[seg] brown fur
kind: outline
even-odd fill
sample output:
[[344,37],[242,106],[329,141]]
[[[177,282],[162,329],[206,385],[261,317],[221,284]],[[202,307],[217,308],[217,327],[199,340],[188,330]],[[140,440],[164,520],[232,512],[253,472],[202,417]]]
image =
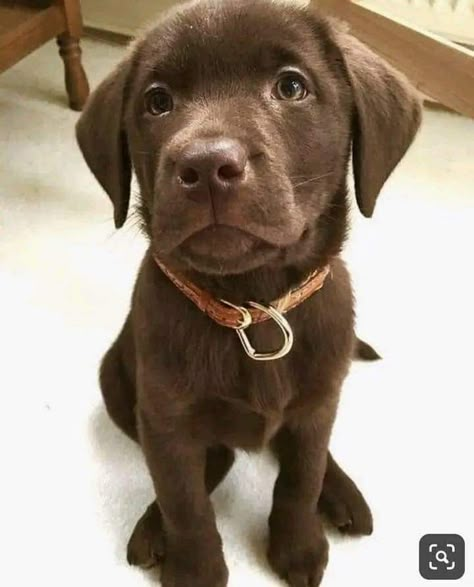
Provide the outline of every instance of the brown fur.
[[[127,216],[132,165],[139,181],[143,227],[151,242],[137,279],[130,313],[118,338],[104,358],[99,377],[109,415],[123,431],[142,445],[158,497],[137,524],[128,548],[129,562],[147,567],[161,562],[163,587],[224,587],[228,577],[209,495],[233,464],[233,449],[257,450],[270,441],[281,463],[270,518],[269,559],[275,571],[293,587],[319,586],[327,560],[328,547],[320,516],[324,513],[343,533],[368,534],[372,531],[371,513],[357,488],[327,452],[342,383],[353,355],[375,358],[363,342],[355,348],[353,298],[348,271],[339,256],[346,235],[348,206],[347,173],[352,147],[356,196],[361,212],[370,217],[381,187],[411,143],[420,122],[420,105],[404,79],[334,22],[307,9],[260,0],[210,1],[195,3],[172,13],[135,43],[129,55],[92,95],[76,129],[85,159],[114,204],[116,225],[121,227]],[[292,353],[276,362],[254,363],[244,353],[235,333],[212,322],[178,291],[154,263],[151,252],[216,296],[238,303],[275,300],[313,269],[330,261],[333,272],[323,289],[287,315],[296,336]],[[224,157],[244,157],[245,171],[217,184],[183,185],[177,169],[200,144],[198,170],[217,161],[214,142],[225,138]],[[277,100],[272,92],[282,66],[297,67],[309,86],[309,96],[296,102]],[[167,115],[153,116],[144,110],[144,94],[151,83],[162,83],[173,96],[174,108]],[[251,329],[253,344],[261,350],[279,346],[279,334],[269,321]]]

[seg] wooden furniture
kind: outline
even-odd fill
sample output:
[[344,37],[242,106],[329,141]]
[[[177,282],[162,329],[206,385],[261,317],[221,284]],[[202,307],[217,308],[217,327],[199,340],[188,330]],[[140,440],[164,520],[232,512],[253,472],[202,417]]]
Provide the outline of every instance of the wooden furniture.
[[81,63],[81,51],[79,43],[82,32],[82,21],[79,0],[0,0],[0,73],[10,67],[46,42],[56,37],[59,48],[59,53],[63,59],[65,70],[65,82],[71,108],[75,110],[81,110],[89,93],[88,81]]
[[450,108],[460,113],[474,118],[474,52],[468,49],[422,30],[373,8],[363,6],[351,0],[313,0],[313,3],[333,15],[349,23],[352,33],[404,73],[421,92]]

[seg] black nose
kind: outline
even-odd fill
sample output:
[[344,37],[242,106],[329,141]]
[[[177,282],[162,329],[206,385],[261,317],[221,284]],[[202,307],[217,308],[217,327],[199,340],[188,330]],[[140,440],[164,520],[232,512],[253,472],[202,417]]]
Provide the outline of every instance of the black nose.
[[248,158],[246,150],[240,142],[236,140],[223,138],[224,139],[202,139],[194,141],[185,147],[179,154],[176,160],[175,175],[178,185],[191,198],[209,194],[214,195],[231,192],[241,183],[244,178]]

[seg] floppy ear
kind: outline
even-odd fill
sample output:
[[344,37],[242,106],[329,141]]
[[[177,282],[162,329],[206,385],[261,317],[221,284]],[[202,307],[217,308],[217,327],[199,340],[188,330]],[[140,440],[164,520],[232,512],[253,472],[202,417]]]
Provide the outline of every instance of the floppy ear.
[[129,69],[129,63],[125,60],[98,87],[90,96],[76,126],[76,136],[83,155],[90,169],[109,196],[114,206],[114,219],[116,228],[120,228],[126,220],[130,196],[130,188],[132,169],[128,148],[126,135],[123,125],[123,110],[124,96]]
[[390,65],[343,29],[336,25],[336,41],[341,52],[345,69],[351,86],[355,109],[353,115],[353,133],[352,142],[355,189],[358,206],[364,216],[372,217],[378,195],[386,181],[408,149],[414,138],[421,122],[421,103],[416,91],[402,74],[393,69]]

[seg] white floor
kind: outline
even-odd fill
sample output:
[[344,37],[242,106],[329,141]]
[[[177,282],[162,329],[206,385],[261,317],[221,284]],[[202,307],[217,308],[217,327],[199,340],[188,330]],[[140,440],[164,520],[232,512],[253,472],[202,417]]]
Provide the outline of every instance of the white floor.
[[[61,67],[52,43],[0,77],[0,341],[2,361],[0,369],[0,458],[2,481],[0,487],[0,584],[7,586],[151,585],[157,577],[128,567],[124,557],[126,541],[136,520],[153,495],[140,453],[108,422],[101,404],[96,376],[98,360],[119,329],[127,308],[131,285],[145,243],[132,224],[115,234],[109,203],[84,165],[74,143],[73,126],[77,115],[65,107]],[[374,511],[376,531],[372,538],[354,541],[334,539],[324,586],[411,587],[425,583],[418,573],[418,541],[424,533],[460,533],[467,544],[467,573],[458,585],[474,585],[473,373],[474,123],[455,115],[429,111],[415,147],[385,188],[374,220],[364,221],[357,214],[347,257],[353,272],[358,300],[359,332],[382,352],[384,360],[376,365],[355,365],[346,383],[333,443],[334,454],[361,485]],[[231,573],[230,587],[282,585],[264,562],[266,522],[275,470],[267,456],[241,456],[230,477],[215,495],[215,505]],[[85,63],[93,86],[109,71],[124,49],[88,41],[84,43]]]

